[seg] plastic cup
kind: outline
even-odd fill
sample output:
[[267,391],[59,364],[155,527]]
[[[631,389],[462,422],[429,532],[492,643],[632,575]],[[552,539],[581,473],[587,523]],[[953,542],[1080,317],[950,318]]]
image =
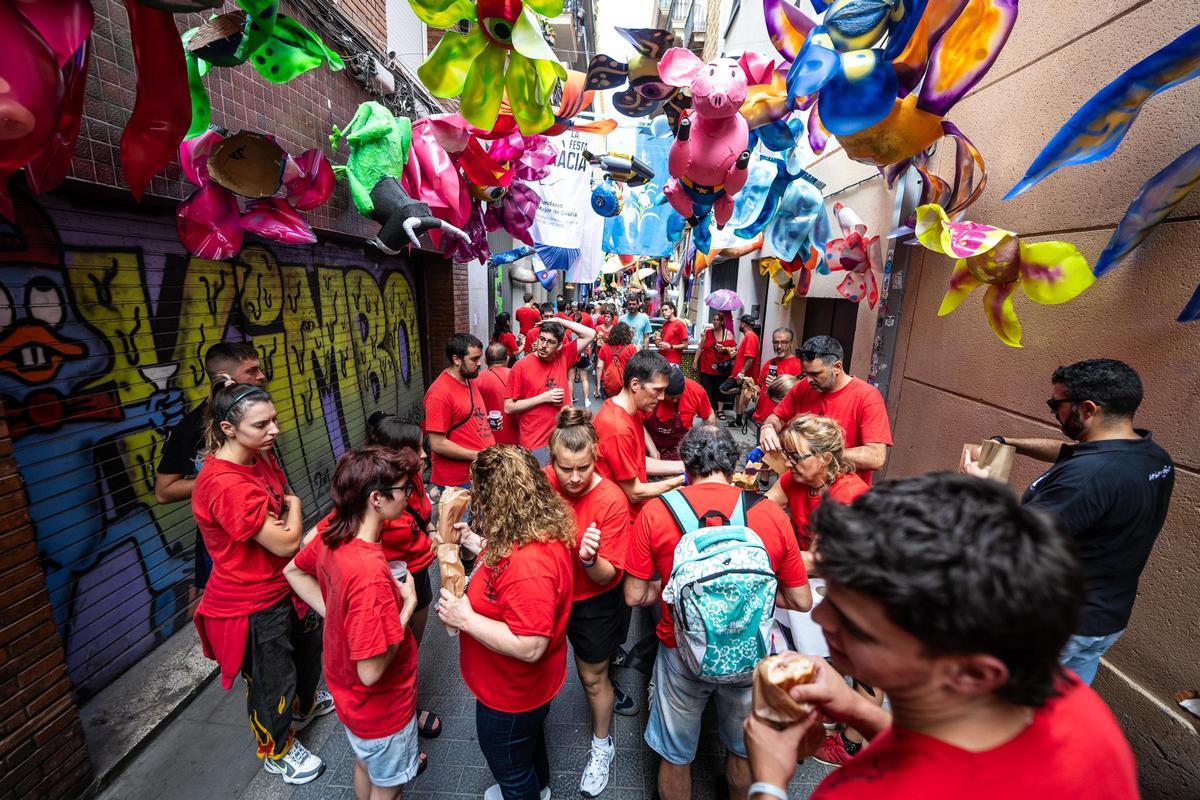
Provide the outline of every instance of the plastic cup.
[[502,412],[494,410],[489,412],[488,415],[489,426],[494,430],[499,430],[503,427]]

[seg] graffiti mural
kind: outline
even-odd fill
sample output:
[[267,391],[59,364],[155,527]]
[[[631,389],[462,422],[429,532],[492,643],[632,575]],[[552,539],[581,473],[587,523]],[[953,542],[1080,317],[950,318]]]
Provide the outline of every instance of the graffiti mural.
[[416,297],[410,265],[345,246],[247,247],[237,260],[218,262],[188,257],[174,238],[171,215],[124,216],[52,200],[42,207],[25,198],[12,225],[0,222],[0,396],[26,492],[55,617],[63,635],[72,682],[81,697],[95,692],[185,623],[195,530],[188,504],[157,505],[154,496],[155,471],[166,432],[208,393],[201,360],[209,345],[220,340],[251,341],[259,352],[284,432],[277,447],[290,482],[310,518],[325,505],[335,458],[361,441],[366,418],[376,410],[403,411],[418,403],[423,390]]

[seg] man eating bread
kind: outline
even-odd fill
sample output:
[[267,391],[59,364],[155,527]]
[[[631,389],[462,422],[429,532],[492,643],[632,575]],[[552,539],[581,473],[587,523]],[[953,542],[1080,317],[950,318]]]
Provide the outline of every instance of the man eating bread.
[[[814,516],[817,565],[826,582],[827,594],[812,614],[829,643],[830,662],[791,655],[761,666],[756,674],[756,707],[745,722],[745,740],[754,781],[748,796],[753,800],[784,799],[797,762],[821,745],[824,716],[865,732],[870,744],[818,786],[812,800],[919,797],[923,800],[1041,798],[1138,798],[1135,762],[1116,721],[1099,696],[1058,663],[1058,654],[1075,627],[1082,599],[1082,574],[1067,536],[1052,517],[1020,506],[1005,485],[965,476],[938,474],[881,484],[849,505],[823,503]],[[890,714],[853,691],[842,678],[843,673],[885,691],[892,702]]]

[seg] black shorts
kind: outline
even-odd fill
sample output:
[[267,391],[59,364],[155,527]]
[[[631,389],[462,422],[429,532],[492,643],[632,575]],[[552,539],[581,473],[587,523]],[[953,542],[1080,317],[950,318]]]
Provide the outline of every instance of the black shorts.
[[432,589],[429,571],[433,564],[432,562],[430,565],[416,572],[411,572],[410,576],[413,581],[417,599],[416,611],[420,611],[428,607],[432,600]]
[[567,637],[578,659],[589,664],[605,663],[612,657],[627,638],[631,608],[625,603],[623,585],[619,583],[614,588],[604,593],[573,604],[567,624]]
[[586,350],[580,357],[573,368],[586,370],[591,364],[591,358],[589,353]]

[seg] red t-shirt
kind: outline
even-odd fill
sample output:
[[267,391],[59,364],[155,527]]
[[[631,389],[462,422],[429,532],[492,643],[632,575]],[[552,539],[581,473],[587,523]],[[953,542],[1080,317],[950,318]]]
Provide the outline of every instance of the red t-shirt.
[[519,352],[519,348],[517,344],[516,336],[512,332],[507,332],[500,335],[497,339],[495,336],[492,340],[493,343],[499,342],[504,345],[510,356],[514,356]]
[[[640,417],[628,413],[610,399],[605,401],[593,422],[598,438],[596,469],[602,476],[616,483],[636,478],[643,482],[647,481],[647,458],[644,431]],[[631,514],[636,515],[642,504],[631,507]]]
[[[622,371],[634,354],[638,352],[636,346],[630,344],[622,346],[616,357],[620,364]],[[613,351],[612,346],[606,343],[600,349],[597,358],[604,363],[606,367],[613,359]]]
[[560,350],[549,362],[535,355],[524,358],[513,367],[509,375],[508,386],[508,397],[514,400],[522,400],[534,397],[550,389],[563,388],[563,398],[561,404],[542,403],[519,414],[519,442],[521,446],[533,450],[545,447],[556,425],[557,416],[561,407],[570,406],[572,399],[572,386],[568,380],[568,372],[579,359],[578,347],[572,342],[565,342]]
[[758,334],[753,331],[748,331],[742,338],[735,355],[732,375],[740,374],[754,376],[757,371],[761,350],[761,343]]
[[205,459],[196,479],[191,500],[194,517],[213,562],[213,577],[242,593],[246,602],[244,613],[249,614],[267,608],[289,594],[290,590],[282,571],[290,558],[275,555],[254,540],[269,515],[280,517],[287,479],[272,455],[260,452],[251,466],[245,466],[211,456]]
[[590,328],[595,329],[596,325],[593,316],[587,312],[580,312],[580,323]]
[[714,413],[706,391],[697,382],[687,377],[683,393],[676,401],[666,396],[660,401],[653,414],[642,417],[645,426],[660,453],[660,457],[666,459],[677,459],[679,446],[684,435],[693,427],[695,418],[707,419]]
[[840,475],[826,491],[813,495],[808,485],[799,483],[789,471],[781,476],[779,484],[787,498],[789,512],[799,538],[799,545],[802,550],[807,550],[812,546],[813,532],[809,530],[809,520],[813,512],[825,497],[843,504],[848,504],[869,490],[869,486],[855,473]]
[[381,540],[386,561],[405,560],[410,571],[417,572],[429,566],[434,560],[430,539],[426,531],[431,518],[431,503],[420,476],[415,476],[414,489],[409,498],[409,504],[404,514],[397,519],[384,522],[381,534]]
[[1139,796],[1134,757],[1114,716],[1098,695],[1090,688],[1072,677],[1060,694],[1034,713],[1033,722],[1012,740],[984,752],[970,752],[921,733],[889,727],[847,764],[827,776],[812,796],[813,800],[872,800],[879,798],[921,798],[925,800],[958,800],[967,796],[976,800],[1010,800],[1014,798],[1087,798],[1091,800],[1136,800]]
[[[848,449],[871,443],[893,444],[886,407],[880,391],[864,381],[853,376],[846,386],[834,392],[822,392],[814,389],[807,380],[799,381],[772,412],[785,424],[799,414],[814,414],[832,418],[841,425],[844,435],[844,446]],[[857,474],[869,485],[872,479],[870,470],[859,470]]]
[[488,412],[497,411],[501,412],[501,429],[492,431],[496,444],[519,444],[518,415],[509,415],[504,412],[504,401],[508,396],[508,385],[511,369],[504,366],[492,366],[481,372],[475,380]]
[[726,328],[721,331],[722,338],[718,340],[714,333],[714,329],[708,329],[703,337],[699,363],[699,370],[702,374],[723,375],[713,367],[718,362],[728,360],[729,356],[723,353],[718,354],[714,348],[718,345],[726,347],[733,347],[736,343],[733,333]]
[[[663,324],[661,331],[661,338],[663,343],[671,345],[685,344],[688,340],[687,326],[680,320],[676,318]],[[668,362],[678,365],[682,359],[682,350],[672,348],[670,349],[663,349],[659,351]]]
[[[659,575],[666,584],[671,574],[675,549],[683,534],[662,498],[654,498],[646,503],[634,523],[625,565],[626,573],[642,580],[650,580]],[[770,501],[759,501],[748,511],[746,525],[760,536],[781,587],[794,587],[806,584],[808,579],[796,540],[787,517],[780,508]],[[727,515],[732,511],[741,490],[728,484],[709,482],[684,487],[680,490],[699,517],[715,510]],[[673,623],[668,605],[661,603],[662,614],[656,630],[659,640],[669,647],[676,647]]]
[[630,523],[629,504],[623,491],[609,480],[601,477],[600,482],[580,498],[569,497],[561,489],[554,468],[550,464],[544,470],[552,486],[571,510],[576,524],[577,540],[581,539],[584,531],[594,522],[601,532],[600,544],[598,554],[613,564],[618,571],[611,582],[602,585],[595,583],[588,574],[577,554],[572,558],[574,570],[574,588],[572,601],[577,602],[599,595],[617,586],[623,578],[623,569]]
[[[444,370],[430,386],[425,395],[425,430],[429,433],[447,434],[450,441],[467,449],[478,451],[496,443],[487,419],[487,409],[476,380],[469,380],[465,385]],[[433,451],[431,481],[440,486],[456,486],[469,482],[470,462],[445,457]]]
[[537,323],[541,321],[541,313],[538,309],[527,306],[522,306],[517,308],[514,315],[519,327],[519,332],[527,337],[530,331]]
[[[332,549],[317,535],[295,556],[296,567],[317,578],[326,607],[323,636],[323,667],[326,681],[335,700],[337,716],[355,737],[374,739],[389,736],[404,728],[415,714],[416,694],[417,650],[414,637],[407,635],[400,619],[402,600],[397,585],[388,568],[382,545],[354,538]],[[399,645],[397,653],[379,680],[370,687],[360,681],[355,662],[381,655],[393,645]]]
[[775,404],[769,396],[766,384],[767,377],[771,375],[773,366],[775,376],[790,375],[798,376],[803,374],[803,365],[800,359],[794,356],[789,356],[783,359],[773,358],[765,362],[758,377],[758,383],[760,391],[753,419],[760,424],[774,411]]
[[489,708],[506,713],[520,713],[540,707],[551,700],[563,685],[566,675],[566,629],[572,600],[572,554],[562,542],[532,542],[516,549],[491,568],[481,559],[468,585],[467,593],[474,611],[488,618],[503,621],[516,636],[546,636],[550,641],[544,655],[537,662],[529,663],[495,652],[465,633],[460,638],[460,669],[468,688],[479,701]]

